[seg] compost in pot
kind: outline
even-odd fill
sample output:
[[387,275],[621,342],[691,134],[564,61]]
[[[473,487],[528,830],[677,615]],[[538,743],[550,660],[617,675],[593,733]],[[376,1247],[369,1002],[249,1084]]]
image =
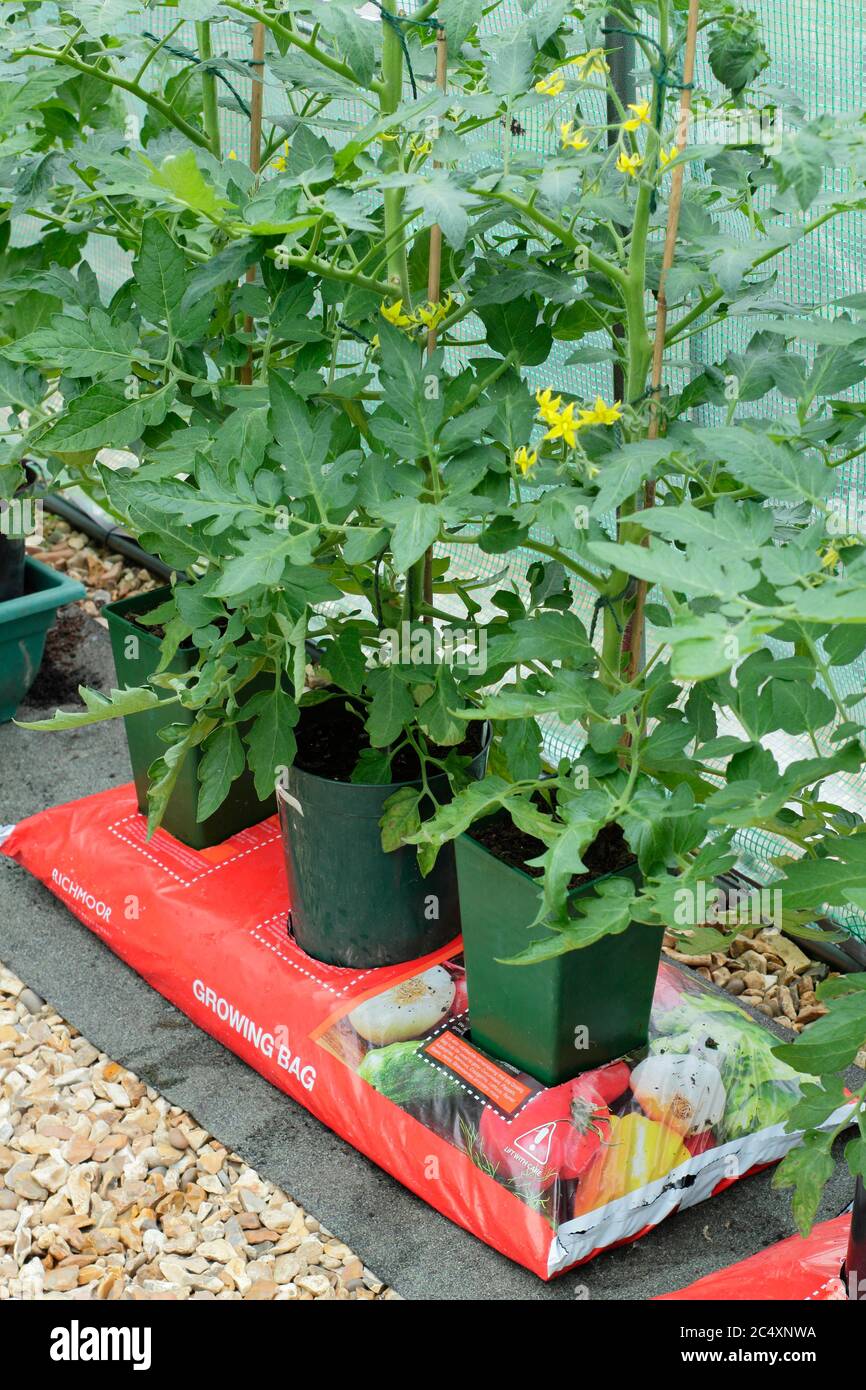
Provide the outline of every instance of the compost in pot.
[[[365,969],[420,958],[453,940],[461,930],[454,847],[446,845],[426,879],[421,874],[415,849],[408,845],[386,853],[382,848],[380,822],[386,800],[402,787],[421,787],[421,770],[415,753],[406,748],[394,756],[388,784],[353,781],[361,752],[370,745],[356,704],[340,696],[304,706],[296,732],[298,753],[277,793],[286,854],[290,904],[289,927],[298,945],[310,955],[329,964]],[[487,756],[489,729],[473,724],[460,749],[428,748],[433,758],[450,759],[471,777],[482,776]],[[420,802],[422,819],[451,797],[451,783],[446,771],[427,776],[430,795]]]

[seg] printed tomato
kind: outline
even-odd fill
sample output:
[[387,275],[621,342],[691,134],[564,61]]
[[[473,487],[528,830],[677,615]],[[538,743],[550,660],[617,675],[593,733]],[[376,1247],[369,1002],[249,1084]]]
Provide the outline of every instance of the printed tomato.
[[579,1088],[585,1084],[597,1091],[609,1106],[620,1097],[630,1085],[631,1070],[625,1062],[617,1061],[580,1076],[571,1083],[575,1088]]
[[696,1155],[701,1154],[715,1147],[717,1142],[711,1130],[706,1130],[701,1133],[694,1135],[688,1135],[684,1137],[683,1142],[691,1155]]
[[548,1187],[557,1179],[575,1178],[585,1171],[601,1145],[609,1136],[610,1112],[603,1096],[585,1077],[542,1092],[525,1106],[514,1119],[507,1121],[489,1107],[484,1111],[480,1126],[480,1138],[487,1157],[497,1166],[497,1175],[530,1182],[542,1188]]

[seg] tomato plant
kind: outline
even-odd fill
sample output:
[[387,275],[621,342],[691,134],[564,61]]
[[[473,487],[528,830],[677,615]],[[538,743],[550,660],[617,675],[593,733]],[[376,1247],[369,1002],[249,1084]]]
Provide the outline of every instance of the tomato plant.
[[[161,610],[162,666],[145,686],[97,695],[51,722],[61,728],[127,715],[163,700],[183,711],[151,773],[150,830],[158,825],[185,756],[203,747],[200,811],[215,811],[247,763],[263,796],[295,754],[299,708],[318,699],[350,700],[368,735],[355,779],[386,784],[407,748],[427,771],[447,771],[454,797],[422,825],[417,790],[402,789],[385,811],[384,847],[416,844],[423,866],[478,818],[503,809],[543,846],[539,913],[521,967],[643,922],[680,932],[684,948],[713,950],[725,933],[687,909],[736,859],[735,834],[771,836],[785,929],[807,935],[822,910],[864,905],[866,833],[833,789],[863,766],[863,716],[842,675],[866,650],[866,551],[833,499],[839,465],[863,454],[866,413],[849,392],[866,381],[866,324],[862,299],[792,304],[778,276],[788,250],[866,204],[866,129],[860,116],[806,118],[792,101],[772,141],[719,133],[713,114],[776,109],[757,21],[733,0],[427,1],[405,16],[393,0],[358,8],[352,0],[197,0],[188,25],[181,5],[160,38],[136,4],[8,0],[0,40],[0,396],[8,414],[0,447],[0,487],[12,492],[24,458],[36,459],[54,486],[82,485],[184,578]],[[816,1029],[787,1050],[822,1073],[848,1063],[866,1036],[862,991],[850,985]],[[570,910],[568,887],[601,830],[616,823],[639,861],[643,884],[611,878]],[[250,74],[283,99],[244,149],[225,148],[220,107],[251,117]],[[460,749],[467,721],[490,719],[496,735],[487,777],[469,785]],[[830,1158],[815,1140],[786,1165],[813,1213]],[[635,43],[637,91],[624,102],[610,75],[624,35]],[[690,20],[697,20],[712,76],[705,88],[688,75]],[[607,370],[605,390],[583,391],[560,369],[566,363]],[[569,756],[547,763],[542,734],[551,725],[570,729]],[[264,51],[253,67],[225,53],[228,28]],[[116,284],[94,274],[95,245],[115,252]],[[748,330],[742,351],[714,347],[731,319]],[[788,761],[774,751],[785,737],[805,740],[809,755]],[[836,1093],[828,1084],[799,1116],[811,1122]],[[316,689],[306,688],[309,639],[320,651]],[[256,719],[241,720],[242,692],[255,681]],[[190,671],[172,669],[182,642],[198,653]],[[866,1130],[847,1159],[863,1172]],[[706,361],[688,356],[699,336]]]

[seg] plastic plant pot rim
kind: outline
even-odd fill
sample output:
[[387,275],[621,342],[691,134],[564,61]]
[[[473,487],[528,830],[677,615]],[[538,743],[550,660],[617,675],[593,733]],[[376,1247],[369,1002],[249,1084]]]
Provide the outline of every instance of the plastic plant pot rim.
[[[161,644],[161,638],[146,627],[134,621],[135,617],[145,614],[158,606],[169,598],[173,590],[171,585],[162,585],[155,589],[129,596],[106,605],[102,611],[108,622],[122,621],[133,626],[141,641],[151,648],[158,648]],[[188,641],[184,649],[193,651],[196,649]]]
[[[299,775],[330,786],[344,787],[348,790],[367,791],[394,792],[406,787],[413,788],[422,786],[420,779],[410,779],[387,784],[376,783],[344,782],[309,771],[293,764],[293,768]],[[484,731],[481,745],[470,761],[473,762],[488,751],[492,738],[492,727],[489,721],[479,721],[483,726]],[[278,800],[282,799],[290,805],[294,805],[294,798],[279,784],[276,789]],[[438,773],[427,780],[429,784],[447,780],[447,773]]]
[[25,575],[31,579],[37,578],[41,581],[38,587],[25,590],[21,596],[0,603],[0,628],[11,622],[54,611],[59,607],[86,597],[86,588],[77,581],[28,556],[25,559]]
[[[633,877],[637,866],[637,859],[635,858],[617,869],[601,874],[570,890],[567,896],[568,901],[576,900],[588,894],[599,884],[613,878],[625,876]],[[527,873],[525,869],[512,864],[496,855],[485,845],[466,831],[459,838],[469,842],[491,859],[529,883],[539,889],[541,880]],[[504,810],[481,820],[479,824],[505,814]]]

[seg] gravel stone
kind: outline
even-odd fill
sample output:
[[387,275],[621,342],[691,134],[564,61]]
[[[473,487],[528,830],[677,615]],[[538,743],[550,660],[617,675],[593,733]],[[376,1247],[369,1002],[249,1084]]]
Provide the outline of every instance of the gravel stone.
[[223,1146],[193,1119],[91,1045],[0,963],[0,1301],[47,1297],[56,1300],[293,1300],[390,1298],[396,1296],[364,1268],[359,1258],[283,1192]]

